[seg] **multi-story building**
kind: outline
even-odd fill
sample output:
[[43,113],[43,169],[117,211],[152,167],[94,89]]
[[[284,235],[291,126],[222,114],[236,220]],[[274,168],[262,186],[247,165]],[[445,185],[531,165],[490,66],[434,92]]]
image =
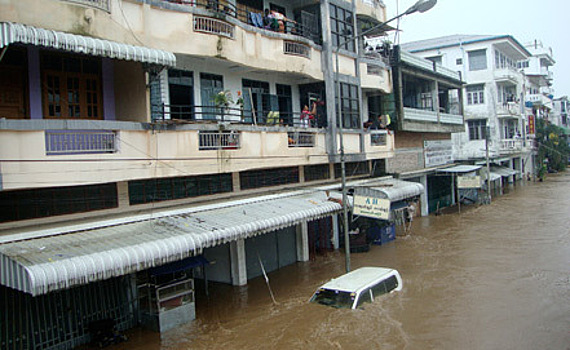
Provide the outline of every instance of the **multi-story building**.
[[[349,40],[357,31],[387,20],[385,6],[381,0],[327,0],[323,1],[201,0],[13,0],[0,3],[0,290],[1,348],[69,348],[89,340],[89,324],[109,318],[120,330],[146,320],[160,330],[194,317],[193,277],[237,285],[247,284],[247,280],[339,245],[340,204],[325,189],[337,189],[342,170],[339,131],[342,125],[346,174],[350,178],[387,173],[386,160],[394,155],[394,134],[385,130],[365,130],[362,121],[373,111],[380,96],[392,94],[391,72],[386,59],[363,54],[358,41]],[[332,55],[339,43],[345,42],[339,51],[340,71],[335,75]],[[281,13],[265,17],[265,9]],[[334,95],[337,80],[341,96]],[[438,124],[447,116],[438,113]],[[313,119],[305,120],[309,109]]]
[[[402,179],[422,183],[425,189],[421,202],[421,210],[424,215],[455,203],[457,198],[454,175],[459,168],[449,167],[454,161],[452,149],[452,134],[461,132],[465,129],[463,115],[462,88],[463,81],[461,72],[449,69],[403,50],[395,45],[391,58],[394,86],[394,93],[383,98],[384,112],[392,115],[392,122],[389,128],[395,131],[395,156],[387,160],[386,171]],[[459,173],[470,173],[477,169],[473,168],[463,168]]]
[[492,169],[491,178],[496,179],[504,178],[504,183],[513,181],[524,173],[533,169],[531,153],[525,142],[526,130],[524,99],[525,75],[516,65],[520,62],[527,61],[533,55],[511,35],[489,36],[467,35],[453,35],[404,44],[404,48],[415,54],[433,61],[447,68],[461,71],[463,79],[466,83],[463,96],[465,108],[465,121],[466,127],[464,132],[453,134],[454,150],[455,158],[464,162],[474,164],[484,164],[486,159],[486,138],[488,137],[489,157],[492,164],[499,166]]

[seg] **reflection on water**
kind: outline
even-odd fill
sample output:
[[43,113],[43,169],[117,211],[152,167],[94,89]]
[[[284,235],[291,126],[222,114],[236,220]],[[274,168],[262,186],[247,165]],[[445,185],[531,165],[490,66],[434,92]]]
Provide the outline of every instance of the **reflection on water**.
[[400,270],[404,283],[403,291],[385,296],[361,310],[335,309],[307,303],[314,290],[329,279],[344,273],[344,256],[340,251],[307,263],[299,263],[270,274],[270,282],[278,304],[274,305],[262,277],[252,281],[248,286],[240,288],[217,284],[210,286],[210,296],[197,295],[197,321],[163,335],[139,330],[132,333],[131,340],[119,347],[128,349],[306,349],[569,349],[570,340],[570,173],[549,176],[546,182],[518,186],[502,197],[495,198],[490,206],[462,208],[462,213],[426,217],[414,221],[411,234],[383,246],[373,246],[369,253],[352,254],[352,268],[368,265],[387,266]]

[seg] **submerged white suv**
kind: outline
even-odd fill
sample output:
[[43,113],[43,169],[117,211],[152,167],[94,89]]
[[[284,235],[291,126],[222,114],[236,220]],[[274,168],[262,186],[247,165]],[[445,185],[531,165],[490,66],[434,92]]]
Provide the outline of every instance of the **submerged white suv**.
[[402,289],[402,282],[400,274],[394,269],[378,267],[362,267],[331,280],[319,288],[309,301],[312,302],[334,307],[356,309],[366,302],[370,302],[381,295]]

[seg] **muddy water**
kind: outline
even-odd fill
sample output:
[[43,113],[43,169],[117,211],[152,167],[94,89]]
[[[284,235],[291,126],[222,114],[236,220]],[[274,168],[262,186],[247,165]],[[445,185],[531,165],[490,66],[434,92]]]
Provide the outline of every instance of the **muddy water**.
[[414,221],[411,234],[384,246],[373,246],[370,252],[351,255],[353,268],[368,265],[387,266],[397,268],[403,277],[404,287],[402,292],[388,295],[360,310],[340,310],[309,304],[307,300],[318,285],[344,272],[344,257],[340,251],[307,263],[300,263],[270,274],[270,282],[277,302],[274,306],[263,279],[252,280],[247,287],[239,288],[221,285],[211,286],[210,296],[198,295],[197,306],[198,320],[189,325],[162,335],[144,331],[135,331],[128,342],[119,347],[129,349],[378,349],[570,349],[570,173],[548,176],[547,182],[518,186],[505,195],[494,199],[492,205],[476,207],[457,213],[421,218]]

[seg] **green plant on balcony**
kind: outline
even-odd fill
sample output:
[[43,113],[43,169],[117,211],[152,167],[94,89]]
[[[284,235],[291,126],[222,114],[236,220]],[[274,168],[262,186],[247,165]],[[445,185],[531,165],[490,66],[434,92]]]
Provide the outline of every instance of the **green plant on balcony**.
[[229,105],[234,103],[231,92],[228,90],[224,90],[219,92],[213,97],[213,101],[215,105],[220,111],[221,115],[223,121],[224,120],[224,116],[226,112],[226,111],[229,107]]

